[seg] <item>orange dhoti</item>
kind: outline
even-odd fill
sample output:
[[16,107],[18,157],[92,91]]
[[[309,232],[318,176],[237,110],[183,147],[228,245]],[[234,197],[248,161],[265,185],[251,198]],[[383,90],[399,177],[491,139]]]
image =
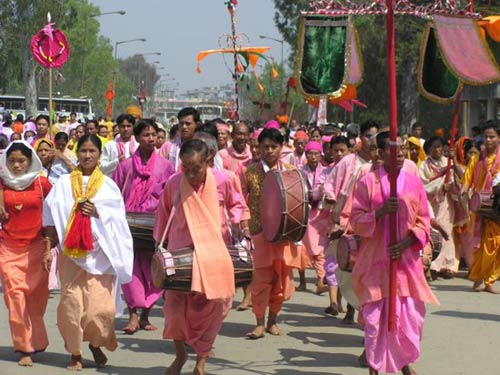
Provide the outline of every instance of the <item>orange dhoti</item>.
[[252,236],[255,247],[254,256],[254,270],[252,283],[249,287],[252,295],[252,309],[257,318],[264,318],[268,305],[271,313],[278,314],[284,301],[290,299],[293,294],[295,289],[293,279],[292,268],[301,268],[301,259],[299,250],[293,243],[286,241],[275,243],[268,242],[264,237],[262,233]]
[[115,276],[111,275],[92,275],[81,268],[65,255],[61,255],[59,261],[59,275],[61,283],[61,297],[57,312],[57,324],[64,341],[66,350],[73,355],[81,355],[81,345],[83,341],[88,341],[93,347],[103,347],[110,351],[114,351],[117,347],[117,343],[114,329],[115,313],[115,300],[113,284]]
[[4,299],[9,312],[9,320],[14,350],[18,352],[29,353],[44,351],[48,345],[48,338],[43,318],[47,307],[49,293],[48,286],[48,273],[43,268],[42,262],[45,251],[45,246],[42,237],[38,237],[25,247],[14,247],[12,243],[0,242],[0,275],[3,288]]

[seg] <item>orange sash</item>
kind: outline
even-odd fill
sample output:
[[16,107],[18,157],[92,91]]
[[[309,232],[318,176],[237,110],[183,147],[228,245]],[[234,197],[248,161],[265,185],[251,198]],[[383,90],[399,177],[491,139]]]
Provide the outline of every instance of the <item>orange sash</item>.
[[224,299],[234,297],[235,290],[234,268],[222,236],[220,214],[216,182],[213,174],[208,168],[205,185],[201,194],[197,194],[183,175],[181,182],[181,203],[194,246],[194,252],[191,291],[205,294],[208,300]]

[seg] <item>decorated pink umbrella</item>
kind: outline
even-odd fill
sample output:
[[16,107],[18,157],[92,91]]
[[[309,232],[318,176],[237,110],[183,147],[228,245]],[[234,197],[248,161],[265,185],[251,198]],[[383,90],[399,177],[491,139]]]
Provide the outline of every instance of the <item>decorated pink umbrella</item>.
[[[70,53],[69,45],[65,35],[61,30],[53,28],[54,23],[51,22],[50,12],[47,17],[48,22],[38,33],[34,35],[31,41],[31,49],[34,59],[43,67],[49,69],[49,111],[52,111],[52,69],[62,67],[66,62]],[[50,114],[49,119],[49,135],[52,131],[52,117]]]

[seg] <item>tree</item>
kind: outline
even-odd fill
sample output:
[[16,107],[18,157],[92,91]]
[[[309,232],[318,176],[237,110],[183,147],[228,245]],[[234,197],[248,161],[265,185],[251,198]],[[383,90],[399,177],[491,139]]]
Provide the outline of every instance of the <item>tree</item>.
[[143,55],[137,54],[135,55],[119,61],[121,73],[132,82],[138,92],[141,87],[143,81],[144,83],[144,89],[147,96],[152,96],[154,93],[155,84],[159,81],[160,77],[157,73],[155,65],[147,62]]

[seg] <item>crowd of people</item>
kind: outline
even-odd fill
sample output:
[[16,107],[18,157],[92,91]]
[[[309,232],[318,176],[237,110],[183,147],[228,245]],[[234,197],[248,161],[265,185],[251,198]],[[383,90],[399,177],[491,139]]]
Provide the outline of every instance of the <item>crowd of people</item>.
[[[0,276],[9,317],[13,346],[21,366],[31,366],[34,354],[45,350],[49,343],[44,321],[50,289],[60,288],[61,294],[57,310],[57,325],[69,356],[68,370],[82,371],[82,342],[87,342],[98,368],[106,365],[107,358],[102,349],[113,351],[117,348],[114,319],[121,311],[122,297],[128,308],[129,322],[122,330],[131,336],[140,329],[150,331],[158,330],[149,320],[150,310],[163,297],[164,325],[163,338],[175,341],[176,356],[165,374],[180,375],[187,358],[186,345],[197,354],[194,375],[205,375],[205,365],[235,296],[233,266],[226,247],[245,241],[253,244],[253,278],[236,310],[253,312],[256,327],[245,335],[250,341],[284,334],[278,323],[282,304],[307,286],[305,270],[312,267],[316,273],[315,293],[329,295],[325,313],[334,316],[344,313],[343,323],[354,324],[356,311],[365,335],[365,351],[359,355],[359,364],[368,368],[370,375],[401,372],[405,375],[416,374],[410,366],[419,358],[426,303],[439,304],[428,284],[438,279],[454,277],[460,269],[467,269],[473,290],[499,293],[493,286],[500,274],[500,222],[480,214],[494,194],[500,195],[500,167],[499,123],[489,120],[473,138],[462,137],[451,143],[439,132],[425,141],[422,137],[423,124],[414,124],[409,135],[398,136],[396,143],[390,141],[388,129],[373,121],[348,125],[344,130],[333,124],[316,125],[282,124],[273,120],[262,126],[216,119],[202,124],[196,108],[183,108],[178,115],[178,123],[166,130],[154,121],[127,114],[119,115],[115,125],[92,120],[81,125],[72,114],[68,122],[57,121],[50,132],[48,116],[40,115],[34,119],[7,119],[0,129],[0,224]],[[308,192],[309,216],[304,237],[299,243],[286,240],[271,243],[263,234],[261,212],[272,197],[263,194],[264,179],[269,171],[286,171],[300,169]],[[143,248],[130,231],[126,213],[153,214],[152,235],[157,243],[173,252],[193,249],[191,293],[159,289],[154,285],[151,267],[154,250]],[[390,260],[397,260],[396,329],[389,330]],[[353,269],[339,267],[337,253],[343,240],[352,244]],[[397,197],[390,197],[390,147],[396,148]],[[397,242],[390,243],[391,220],[395,217]],[[298,271],[299,284],[295,287],[293,269]]]

